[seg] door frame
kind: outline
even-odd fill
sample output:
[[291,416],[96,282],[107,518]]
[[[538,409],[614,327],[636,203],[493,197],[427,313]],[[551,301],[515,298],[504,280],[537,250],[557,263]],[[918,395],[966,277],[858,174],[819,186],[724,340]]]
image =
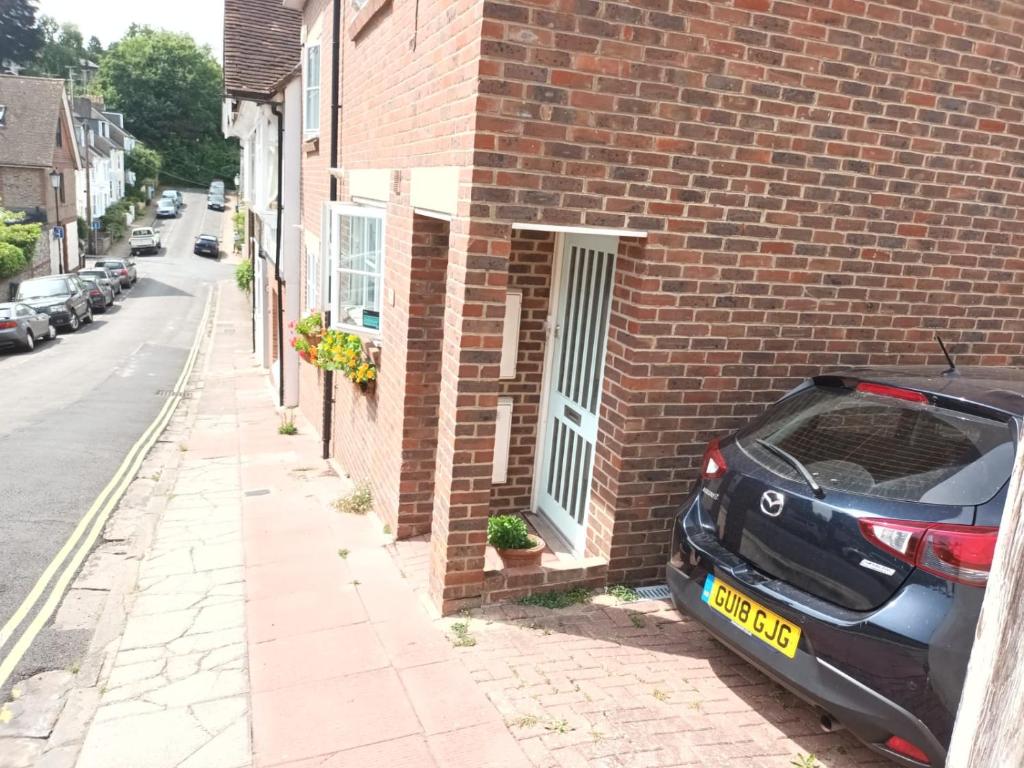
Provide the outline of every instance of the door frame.
[[[594,452],[587,483],[587,496],[584,508],[581,540],[577,543],[569,540],[546,515],[541,514],[539,506],[540,489],[543,479],[543,464],[548,436],[547,424],[549,411],[554,348],[554,332],[560,308],[559,302],[564,274],[566,233],[558,230],[555,234],[548,307],[545,322],[545,346],[541,385],[540,406],[538,410],[537,434],[530,502],[530,511],[544,518],[549,528],[559,539],[573,556],[583,556],[586,546],[590,507],[592,497],[594,469],[596,465],[598,443],[601,437],[600,424],[600,410],[603,399],[604,379],[604,369],[607,363],[608,331],[610,324],[616,277],[621,236],[604,233],[596,235],[616,240],[616,246],[614,256],[609,314],[606,324],[604,343],[601,352],[601,385],[598,390],[595,406],[599,426],[595,437]],[[570,232],[570,234],[591,234],[580,232]]]

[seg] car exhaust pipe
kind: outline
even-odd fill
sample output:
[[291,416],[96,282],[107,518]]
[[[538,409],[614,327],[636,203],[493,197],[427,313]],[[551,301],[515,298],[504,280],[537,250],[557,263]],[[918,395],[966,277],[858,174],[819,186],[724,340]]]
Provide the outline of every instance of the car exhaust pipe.
[[827,733],[831,733],[845,730],[845,726],[826,712],[820,716],[820,726],[822,730]]

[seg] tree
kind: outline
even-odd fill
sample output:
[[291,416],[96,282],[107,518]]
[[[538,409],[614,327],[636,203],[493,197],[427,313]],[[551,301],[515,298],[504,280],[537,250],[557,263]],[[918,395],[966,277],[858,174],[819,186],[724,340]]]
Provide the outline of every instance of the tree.
[[95,63],[99,63],[105,53],[103,46],[100,40],[95,35],[90,37],[86,48],[86,52],[89,59]]
[[156,151],[139,144],[126,156],[126,168],[136,174],[137,183],[148,181],[155,182],[161,168],[162,160],[160,156]]
[[101,62],[98,83],[109,107],[125,114],[126,128],[163,157],[162,172],[185,184],[205,185],[213,178],[232,178],[238,171],[238,143],[224,139],[221,130],[222,70],[207,46],[199,47],[191,36],[132,25],[125,37],[109,48]]
[[37,23],[35,4],[34,0],[0,0],[0,70],[8,63],[25,66],[30,63],[35,57],[43,43],[43,35]]
[[80,69],[80,61],[86,57],[82,34],[76,25],[69,23],[60,24],[52,17],[42,16],[39,23],[44,39],[37,61],[29,67],[30,74],[62,78],[67,78]]

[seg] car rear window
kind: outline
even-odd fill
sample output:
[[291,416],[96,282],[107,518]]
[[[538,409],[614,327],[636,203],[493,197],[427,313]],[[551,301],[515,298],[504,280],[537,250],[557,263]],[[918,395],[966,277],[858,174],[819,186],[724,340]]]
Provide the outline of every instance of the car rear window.
[[0,320],[7,320],[13,318],[14,314],[12,309],[8,308],[0,308]]
[[789,464],[756,443],[758,438],[778,446],[799,460],[823,488],[896,500],[948,505],[978,505],[990,500],[1009,478],[1014,458],[1013,436],[1006,422],[900,399],[835,387],[814,387],[780,402],[750,429],[739,434],[738,443],[747,454],[774,473],[799,482],[800,476]]

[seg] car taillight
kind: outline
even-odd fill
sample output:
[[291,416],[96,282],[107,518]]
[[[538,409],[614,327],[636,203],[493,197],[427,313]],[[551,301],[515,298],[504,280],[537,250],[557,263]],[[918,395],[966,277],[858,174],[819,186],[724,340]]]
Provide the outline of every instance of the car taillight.
[[701,476],[703,480],[719,479],[724,476],[727,470],[727,465],[721,452],[719,446],[719,441],[716,437],[708,445],[702,460],[701,469]]
[[899,399],[912,402],[924,403],[928,403],[928,397],[920,392],[897,387],[867,382],[861,382],[856,386],[856,391],[871,394]]
[[91,289],[90,292],[90,296],[98,297],[102,297],[102,292],[100,290],[96,289]]
[[125,276],[129,273],[128,272],[126,269],[121,269],[119,272],[120,275]]
[[2,321],[0,324],[0,329],[9,329],[17,327],[16,321]]
[[971,586],[985,586],[991,569],[999,527],[951,525],[867,518],[858,521],[862,533],[867,540],[905,562],[948,580]]
[[930,761],[926,754],[918,747],[910,742],[897,736],[891,736],[885,743],[887,748],[900,755],[917,761],[926,765],[930,765]]

